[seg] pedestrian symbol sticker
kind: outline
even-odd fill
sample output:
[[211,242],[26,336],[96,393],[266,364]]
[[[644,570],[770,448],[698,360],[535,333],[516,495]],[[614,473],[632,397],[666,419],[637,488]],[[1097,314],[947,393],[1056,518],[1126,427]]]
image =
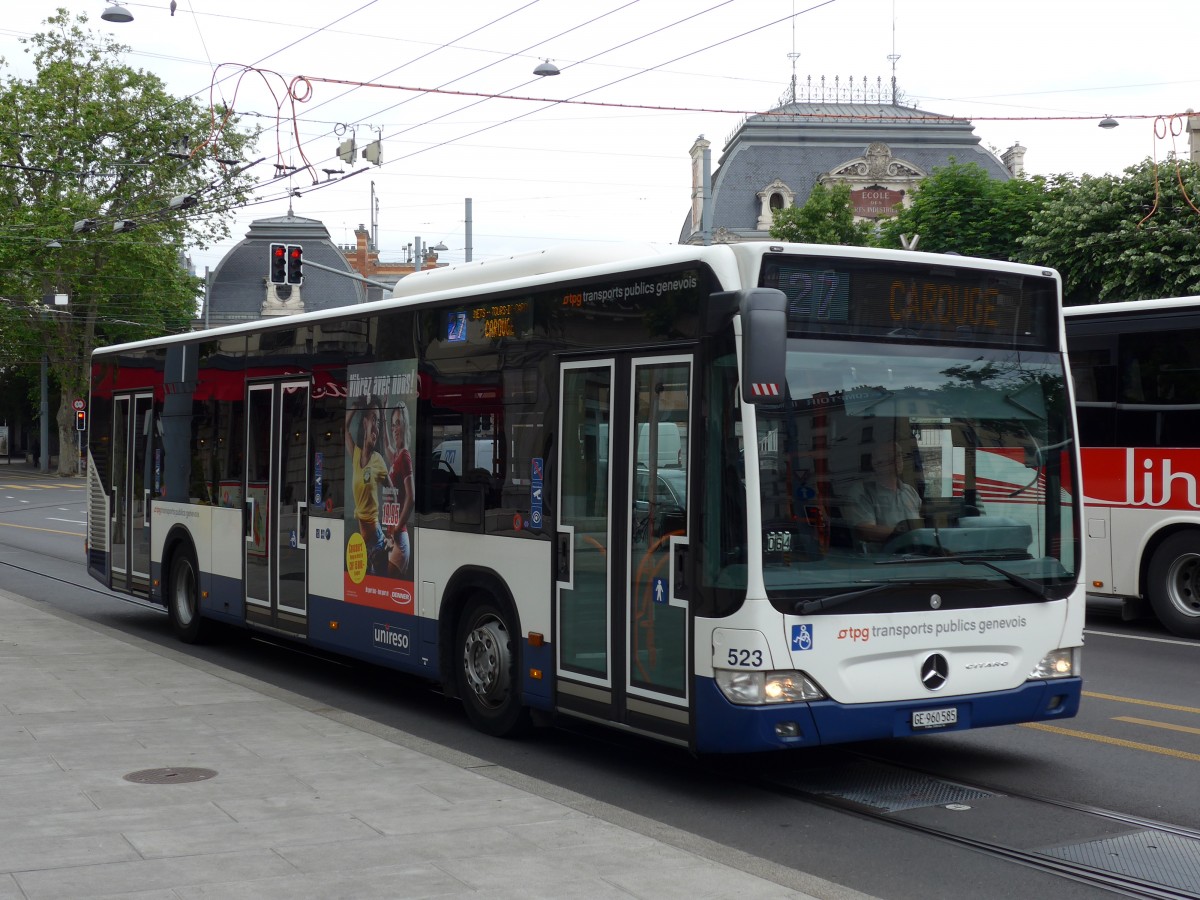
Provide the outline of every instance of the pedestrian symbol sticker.
[[652,580],[652,590],[653,602],[663,604],[668,603],[668,586],[665,578],[658,577]]

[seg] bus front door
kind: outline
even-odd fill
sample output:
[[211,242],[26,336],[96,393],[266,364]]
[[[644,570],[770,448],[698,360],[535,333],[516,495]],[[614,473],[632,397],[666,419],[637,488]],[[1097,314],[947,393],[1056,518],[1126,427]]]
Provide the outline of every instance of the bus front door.
[[689,355],[562,362],[560,369],[556,634],[558,706],[562,711],[613,721],[684,744],[688,741],[690,672],[688,605],[682,575],[688,537],[688,489],[692,359]]
[[111,538],[111,588],[148,596],[150,580],[150,507],[152,486],[156,480],[154,448],[153,394],[146,393],[114,397],[111,485],[113,493],[110,511],[109,531]]
[[244,498],[245,505],[244,576],[246,623],[299,636],[307,635],[307,572],[309,400],[309,381],[256,382],[247,386],[247,423]]

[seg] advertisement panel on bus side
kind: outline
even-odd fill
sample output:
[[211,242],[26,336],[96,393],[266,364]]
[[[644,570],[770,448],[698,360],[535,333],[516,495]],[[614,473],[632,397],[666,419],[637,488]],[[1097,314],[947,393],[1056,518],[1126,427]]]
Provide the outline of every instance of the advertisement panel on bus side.
[[416,426],[415,417],[417,393],[416,360],[402,360],[347,367],[347,401],[345,427],[346,464],[344,601],[396,612],[416,614],[412,577],[413,541],[408,526],[414,503],[413,468],[410,447]]
[[1200,510],[1200,450],[1177,448],[1083,448],[1081,452],[1086,503],[1095,506],[1195,511]]

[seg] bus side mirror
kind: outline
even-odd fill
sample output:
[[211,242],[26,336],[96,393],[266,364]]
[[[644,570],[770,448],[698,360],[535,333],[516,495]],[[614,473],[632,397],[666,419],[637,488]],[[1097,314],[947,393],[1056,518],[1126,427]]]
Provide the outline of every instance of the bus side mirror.
[[783,292],[772,288],[755,288],[741,292],[739,306],[742,336],[742,400],[751,404],[783,403],[786,392],[787,297]]

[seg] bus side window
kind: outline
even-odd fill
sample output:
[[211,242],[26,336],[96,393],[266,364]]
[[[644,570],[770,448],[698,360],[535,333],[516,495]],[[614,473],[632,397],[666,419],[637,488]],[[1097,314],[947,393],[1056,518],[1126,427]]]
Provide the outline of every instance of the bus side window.
[[1111,335],[1079,336],[1072,341],[1070,359],[1075,389],[1080,438],[1083,446],[1102,447],[1117,445],[1116,412],[1118,369],[1116,362],[1116,337]]
[[1125,334],[1120,337],[1120,360],[1122,372],[1121,398],[1123,405],[1117,412],[1117,432],[1121,437],[1122,445],[1145,446],[1187,445],[1194,433],[1194,410],[1187,408],[1194,405],[1197,392],[1194,386],[1200,363],[1195,357],[1200,331],[1189,329]]

